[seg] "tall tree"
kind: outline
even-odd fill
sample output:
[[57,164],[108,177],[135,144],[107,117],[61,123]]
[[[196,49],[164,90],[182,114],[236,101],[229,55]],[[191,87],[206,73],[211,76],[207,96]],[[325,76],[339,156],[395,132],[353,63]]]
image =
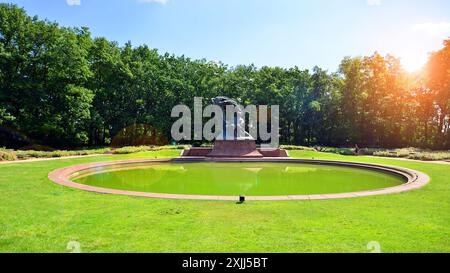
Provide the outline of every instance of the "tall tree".
[[436,123],[438,139],[437,147],[438,146],[442,147],[450,144],[450,39],[444,41],[444,48],[432,54],[427,65],[427,86],[429,87],[433,97],[436,109]]

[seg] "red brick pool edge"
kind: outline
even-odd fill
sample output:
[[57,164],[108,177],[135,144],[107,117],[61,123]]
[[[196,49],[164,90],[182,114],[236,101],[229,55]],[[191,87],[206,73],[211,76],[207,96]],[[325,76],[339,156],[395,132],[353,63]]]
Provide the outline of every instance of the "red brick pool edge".
[[55,170],[48,174],[48,178],[52,181],[60,185],[96,193],[124,195],[140,197],[170,199],[203,200],[222,200],[237,201],[239,196],[221,196],[199,195],[170,194],[130,191],[96,187],[77,183],[70,180],[70,177],[80,171],[95,168],[121,164],[151,163],[190,162],[260,162],[312,164],[329,165],[367,169],[395,174],[399,175],[405,178],[407,182],[401,185],[393,187],[359,192],[355,192],[331,194],[297,195],[267,196],[247,196],[245,200],[252,201],[312,200],[323,200],[362,197],[367,196],[391,194],[409,191],[421,188],[428,184],[430,180],[429,176],[424,173],[414,170],[384,165],[351,162],[318,160],[283,158],[264,158],[254,159],[250,158],[246,159],[240,158],[206,158],[202,157],[190,158],[181,158],[171,159],[152,159],[99,162],[71,166]]

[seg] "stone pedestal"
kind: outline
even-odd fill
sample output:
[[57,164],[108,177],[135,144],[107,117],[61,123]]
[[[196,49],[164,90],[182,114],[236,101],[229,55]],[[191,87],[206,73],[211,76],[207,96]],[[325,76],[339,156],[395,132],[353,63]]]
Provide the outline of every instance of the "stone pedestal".
[[213,148],[211,152],[206,157],[225,157],[230,158],[234,157],[249,158],[260,158],[264,156],[257,150],[255,140],[216,140]]

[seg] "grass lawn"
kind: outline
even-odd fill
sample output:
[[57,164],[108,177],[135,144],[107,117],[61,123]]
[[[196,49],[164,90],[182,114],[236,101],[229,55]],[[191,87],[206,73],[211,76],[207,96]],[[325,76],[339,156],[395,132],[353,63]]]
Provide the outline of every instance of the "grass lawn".
[[79,241],[82,252],[368,252],[367,244],[372,241],[379,241],[382,252],[450,252],[450,165],[417,162],[380,158],[346,156],[308,151],[289,151],[292,157],[366,162],[393,165],[419,170],[429,174],[432,180],[425,188],[410,192],[392,195],[336,200],[304,201],[248,202],[240,205],[233,202],[215,201],[164,200],[99,194],[86,192],[57,185],[47,179],[47,174],[52,170],[66,166],[90,162],[137,158],[174,157],[179,156],[180,150],[164,150],[156,152],[146,152],[124,155],[109,155],[94,157],[54,160],[0,165],[0,252],[68,252],[67,245],[70,241]]

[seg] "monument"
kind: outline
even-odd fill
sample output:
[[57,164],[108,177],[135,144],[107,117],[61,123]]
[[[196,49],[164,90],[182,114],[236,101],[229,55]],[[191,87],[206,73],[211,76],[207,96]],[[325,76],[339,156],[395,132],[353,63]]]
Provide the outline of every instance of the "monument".
[[[286,150],[275,148],[257,148],[255,138],[248,133],[245,129],[245,117],[241,111],[243,110],[236,101],[232,99],[222,96],[211,99],[212,103],[220,107],[223,113],[222,128],[218,130],[218,134],[215,138],[213,149],[209,148],[195,147],[184,151],[181,157],[198,157],[221,158],[251,158],[274,157],[288,157]],[[226,117],[226,110],[227,106],[233,106],[234,108],[233,117]]]
[[[212,151],[206,156],[211,157],[236,157],[255,158],[264,157],[257,149],[255,140],[249,133],[245,131],[245,118],[239,107],[239,105],[235,100],[221,96],[212,99],[212,103],[221,107],[224,114],[223,117],[223,124],[222,129],[217,137],[216,137]],[[233,118],[228,118],[226,114],[227,113],[226,108],[229,105],[235,107],[236,113]],[[232,131],[232,135],[228,134]]]

